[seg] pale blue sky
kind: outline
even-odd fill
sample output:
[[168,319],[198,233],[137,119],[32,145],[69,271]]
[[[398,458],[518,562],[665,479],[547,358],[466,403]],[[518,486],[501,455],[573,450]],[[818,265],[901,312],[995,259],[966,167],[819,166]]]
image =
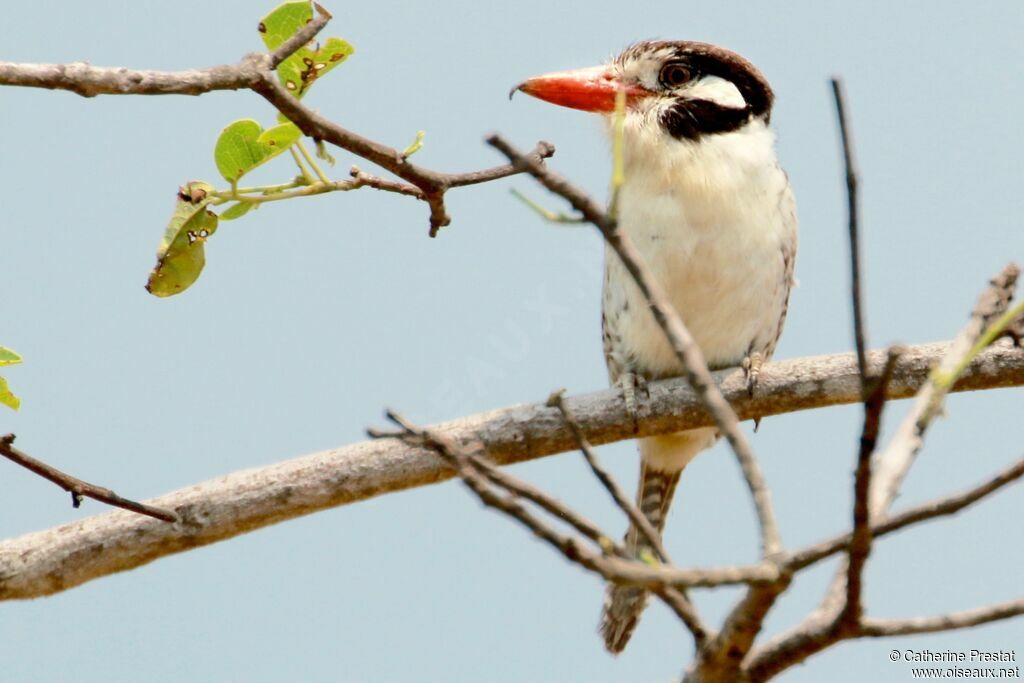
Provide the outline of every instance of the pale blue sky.
[[[423,204],[367,190],[270,206],[222,228],[208,245],[209,267],[194,291],[159,301],[142,289],[178,184],[217,177],[210,150],[221,127],[238,117],[273,122],[270,108],[252,93],[223,93],[194,98],[81,98],[65,93],[2,89],[3,323],[0,342],[23,353],[26,363],[5,373],[25,401],[21,413],[0,412],[0,432],[15,431],[25,451],[140,499],[225,473],[355,441],[388,405],[426,422],[543,398],[556,386],[583,393],[605,383],[599,336],[600,240],[591,230],[545,226],[507,195],[512,186],[545,197],[523,177],[451,193],[452,226],[430,241]],[[760,66],[776,89],[780,155],[797,194],[802,232],[795,290],[780,358],[849,350],[844,198],[827,76],[845,75],[863,178],[863,223],[869,332],[873,345],[947,339],[961,326],[983,284],[1008,260],[1024,261],[1020,159],[1024,6],[1020,2],[702,3],[666,2],[346,3],[330,0],[331,32],[353,42],[357,54],[315,88],[308,102],[353,130],[400,147],[428,131],[418,162],[442,170],[475,170],[501,161],[481,137],[497,129],[524,147],[543,137],[557,143],[556,168],[603,197],[609,158],[596,120],[525,98],[507,101],[508,87],[535,73],[596,63],[638,38],[706,39],[740,51]],[[451,483],[377,499],[291,522],[39,600],[0,606],[4,680],[592,681],[667,681],[691,658],[688,638],[662,607],[651,608],[623,657],[607,657],[595,633],[602,587]],[[254,26],[274,1],[74,2],[5,3],[0,24],[0,59],[177,69],[233,61],[261,46]],[[1014,488],[962,516],[879,542],[867,573],[867,609],[878,617],[929,614],[1019,596],[1024,557],[1019,526],[1024,497]],[[853,407],[768,419],[754,439],[777,504],[784,540],[791,547],[830,535],[847,525],[858,409]],[[901,502],[911,503],[972,484],[1022,454],[1021,389],[954,397],[908,481]],[[721,446],[697,459],[684,476],[666,538],[674,556],[699,564],[748,561],[757,549],[752,514],[734,463]],[[783,675],[782,681],[910,680],[908,666],[888,662],[890,649],[1024,649],[1024,621],[953,634],[844,644]],[[61,491],[12,465],[0,464],[0,536],[9,537],[103,511],[93,501],[74,511]],[[514,468],[616,531],[623,523],[573,454]],[[818,600],[830,574],[824,568],[799,581],[768,621],[771,632],[790,625]],[[637,470],[633,444],[601,448],[604,458],[631,488]],[[708,619],[718,619],[734,591],[699,595]],[[283,160],[258,175],[268,181],[293,173]],[[907,406],[897,405],[886,415],[889,430]],[[340,177],[354,159],[338,152]]]

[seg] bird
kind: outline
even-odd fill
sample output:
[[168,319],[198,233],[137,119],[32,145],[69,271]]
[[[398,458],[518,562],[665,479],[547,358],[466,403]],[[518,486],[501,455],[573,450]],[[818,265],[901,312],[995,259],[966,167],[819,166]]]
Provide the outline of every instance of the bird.
[[[549,73],[527,79],[514,89],[546,102],[601,115],[610,135],[616,122],[616,97],[624,91],[626,105],[621,117],[621,161],[624,175],[617,191],[617,225],[634,243],[648,269],[686,325],[712,370],[741,366],[753,392],[763,362],[771,357],[781,335],[793,283],[798,236],[796,205],[787,174],[780,166],[775,149],[776,136],[770,125],[774,94],[763,74],[747,59],[725,48],[703,42],[651,40],[634,43],[604,65]],[[606,246],[602,301],[602,340],[610,384],[618,387],[635,420],[636,398],[648,381],[679,376],[685,371],[655,319],[649,305],[615,253]],[[641,463],[636,506],[661,534],[681,471],[700,452],[712,446],[720,435],[715,427],[703,427],[638,440]],[[609,653],[621,654],[635,629],[649,595],[640,588],[608,584],[599,630]],[[638,559],[654,552],[646,538],[631,524],[624,541],[627,552]]]

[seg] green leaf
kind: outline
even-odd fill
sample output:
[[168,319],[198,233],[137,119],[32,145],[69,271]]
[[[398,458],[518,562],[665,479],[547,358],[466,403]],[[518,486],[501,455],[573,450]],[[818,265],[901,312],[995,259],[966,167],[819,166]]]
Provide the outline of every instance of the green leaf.
[[0,376],[0,404],[7,406],[14,410],[18,410],[20,406],[20,399],[9,390],[6,380]]
[[219,216],[220,220],[233,220],[244,216],[256,204],[249,202],[238,202],[226,210],[220,213]]
[[8,348],[0,346],[0,367],[22,363],[22,359],[19,354]]
[[218,220],[217,215],[205,209],[211,198],[212,186],[206,183],[195,181],[180,189],[176,206],[157,252],[157,263],[150,275],[146,287],[147,291],[158,297],[166,297],[180,293],[193,284],[199,276],[205,264],[204,245],[209,236],[216,231]]
[[284,152],[302,136],[300,129],[290,122],[277,125],[264,131],[257,121],[250,119],[241,119],[230,124],[222,131],[215,146],[215,163],[222,176],[231,183],[235,183],[244,175],[256,167]]
[[425,135],[425,131],[421,130],[417,132],[415,140],[402,152],[402,157],[407,158],[414,154],[422,148],[424,144]]
[[[311,42],[298,50],[281,63],[277,68],[278,77],[284,87],[300,99],[317,79],[330,71],[354,53],[354,47],[340,38],[330,37],[322,45]],[[314,18],[312,4],[306,0],[283,3],[262,19],[258,28],[262,39],[268,50],[272,52]]]

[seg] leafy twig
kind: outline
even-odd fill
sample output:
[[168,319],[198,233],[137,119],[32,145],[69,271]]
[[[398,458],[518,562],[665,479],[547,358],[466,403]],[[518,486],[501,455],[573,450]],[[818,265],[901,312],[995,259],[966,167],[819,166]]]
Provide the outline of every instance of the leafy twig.
[[[350,131],[320,115],[295,98],[277,79],[274,70],[280,63],[315,37],[330,19],[330,14],[317,4],[316,17],[270,54],[251,54],[236,63],[200,69],[171,72],[94,66],[84,63],[62,64],[27,64],[0,62],[0,85],[66,90],[87,97],[99,95],[152,95],[163,94],[196,95],[222,90],[252,90],[263,97],[318,143],[326,141],[374,163],[417,188],[420,196],[430,207],[430,235],[435,236],[439,229],[450,222],[444,199],[446,192],[452,188],[488,182],[521,172],[511,164],[465,173],[444,173],[413,164],[398,150]],[[530,156],[538,162],[553,155],[555,147],[542,141]]]

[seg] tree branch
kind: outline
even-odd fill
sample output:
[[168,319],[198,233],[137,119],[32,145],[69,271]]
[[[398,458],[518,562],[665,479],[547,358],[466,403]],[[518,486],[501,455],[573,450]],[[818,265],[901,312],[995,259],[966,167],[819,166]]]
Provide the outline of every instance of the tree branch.
[[1001,273],[991,280],[990,285],[981,295],[968,323],[958,334],[946,354],[930,375],[928,380],[916,397],[913,408],[900,425],[886,449],[876,457],[877,478],[873,485],[870,504],[872,516],[881,517],[895,499],[905,476],[923,443],[923,436],[931,421],[940,412],[945,394],[956,381],[956,372],[968,357],[977,341],[991,322],[1008,308],[1021,270],[1013,263],[1006,266]]
[[[658,532],[640,510],[623,492],[609,471],[604,468],[579,424],[564,401],[564,390],[551,393],[546,405],[557,407],[572,432],[582,453],[592,472],[609,494],[616,505],[636,527],[664,564],[673,564]],[[665,588],[655,589],[656,595],[672,609],[692,633],[697,648],[702,647],[708,636],[708,632],[684,588]]]
[[173,511],[140,503],[120,496],[110,489],[92,484],[68,474],[21,451],[13,446],[15,435],[9,434],[0,437],[0,454],[12,461],[55,484],[71,494],[73,507],[79,508],[83,498],[87,497],[117,507],[166,522],[176,522],[179,518]]
[[603,467],[593,450],[582,429],[566,404],[562,392],[553,392],[546,404],[558,408],[577,442],[578,446],[594,475],[608,492],[617,506],[637,528],[646,540],[657,553],[663,563],[670,564],[671,560],[658,532],[631,500],[624,494],[609,472]]
[[[171,72],[110,67],[97,67],[84,63],[58,64],[25,64],[0,61],[0,85],[65,90],[86,97],[101,95],[197,95],[215,91],[247,89],[259,94],[293,122],[308,136],[331,143],[379,166],[411,184],[419,193],[412,192],[398,184],[389,185],[379,179],[366,179],[355,187],[364,185],[415,196],[430,206],[430,237],[435,236],[440,228],[450,223],[444,200],[446,192],[452,188],[488,182],[519,173],[519,169],[510,164],[464,173],[444,173],[413,164],[398,150],[345,129],[305,106],[279,83],[274,70],[281,62],[311,40],[327,23],[331,16],[317,4],[317,16],[270,54],[251,53],[237,63],[198,69]],[[538,163],[554,154],[554,145],[541,141],[528,157]]]
[[967,628],[995,621],[1024,615],[1024,598],[1021,598],[983,607],[935,616],[898,619],[867,618],[862,621],[859,635],[863,637],[887,637],[930,633]]
[[[874,523],[871,530],[874,538],[881,537],[908,526],[936,518],[955,514],[1024,476],[1024,457],[1018,460],[983,483],[957,494],[949,494],[908,509],[883,521]],[[789,555],[783,563],[790,571],[796,571],[827,558],[849,547],[853,536],[851,531]]]
[[[855,628],[859,622],[862,610],[862,585],[863,571],[872,548],[873,532],[869,511],[869,496],[872,476],[871,465],[880,429],[882,412],[885,404],[885,394],[897,360],[902,352],[902,347],[890,347],[885,366],[864,401],[865,413],[856,464],[854,492],[853,525],[848,553],[845,603],[835,626],[840,630]],[[868,374],[865,358],[858,354],[858,362],[867,391]]]
[[[0,599],[25,599],[55,593],[106,575],[140,566],[158,558],[216,542],[292,518],[398,490],[435,483],[453,477],[453,470],[431,452],[389,440],[359,443],[252,470],[237,472],[160,496],[147,503],[176,511],[181,521],[171,524],[118,511],[71,522],[62,526],[0,542]],[[847,354],[765,363],[755,397],[749,395],[742,370],[724,370],[712,374],[741,419],[861,401],[855,354]],[[529,404],[463,418],[431,427],[458,442],[479,438],[489,459],[499,465],[525,461],[577,448],[576,440],[557,409],[540,404]],[[682,378],[649,383],[650,397],[636,424],[640,437],[664,434],[713,424],[699,398]],[[626,415],[617,391],[608,390],[564,399],[593,445],[637,437],[631,417]],[[990,347],[970,363],[953,390],[963,391],[1024,385],[1024,353],[1004,341]],[[889,400],[912,397],[949,345],[940,343],[911,347],[897,362],[887,394]],[[883,363],[883,351],[869,353],[869,363]]]
[[840,78],[832,77],[831,84],[835,103],[843,154],[847,193],[848,215],[848,228],[851,268],[851,277],[850,281],[855,343],[859,370],[865,382],[865,394],[867,391],[867,369],[865,353],[867,345],[866,324],[864,320],[861,285],[861,279],[858,198],[858,175],[845,101],[844,87]]
[[[609,537],[568,507],[517,478],[500,472],[484,459],[470,450],[480,450],[479,442],[467,449],[441,433],[419,427],[390,410],[387,417],[401,427],[399,438],[408,443],[425,446],[432,449],[453,466],[464,483],[484,504],[505,514],[530,530],[535,536],[560,552],[570,561],[613,581],[644,580],[636,577],[651,574],[642,562],[628,556],[624,549],[611,541]],[[657,571],[653,579],[657,584],[655,591],[687,626],[699,644],[707,638],[707,631],[692,606],[679,589],[664,584],[659,576],[668,572]],[[603,555],[589,551],[580,540],[560,533],[519,504],[518,498],[525,498],[556,518],[568,523],[586,538],[600,546]],[[504,496],[492,489],[489,484],[510,495]]]
[[[870,529],[866,521],[882,519],[897,494],[903,480],[923,442],[923,433],[941,407],[944,396],[956,382],[961,371],[980,350],[978,342],[989,323],[1007,310],[1019,272],[1015,264],[1009,264],[982,294],[968,324],[963,328],[917,394],[914,406],[884,452],[873,459],[878,473],[870,488],[870,499],[865,510],[863,500],[858,500],[861,518],[859,541],[855,534],[851,542],[848,560],[836,575],[821,605],[802,622],[775,638],[752,655],[747,666],[753,680],[764,680],[843,639],[856,637],[859,632],[860,573],[870,547]],[[858,480],[858,496],[867,494]]]

